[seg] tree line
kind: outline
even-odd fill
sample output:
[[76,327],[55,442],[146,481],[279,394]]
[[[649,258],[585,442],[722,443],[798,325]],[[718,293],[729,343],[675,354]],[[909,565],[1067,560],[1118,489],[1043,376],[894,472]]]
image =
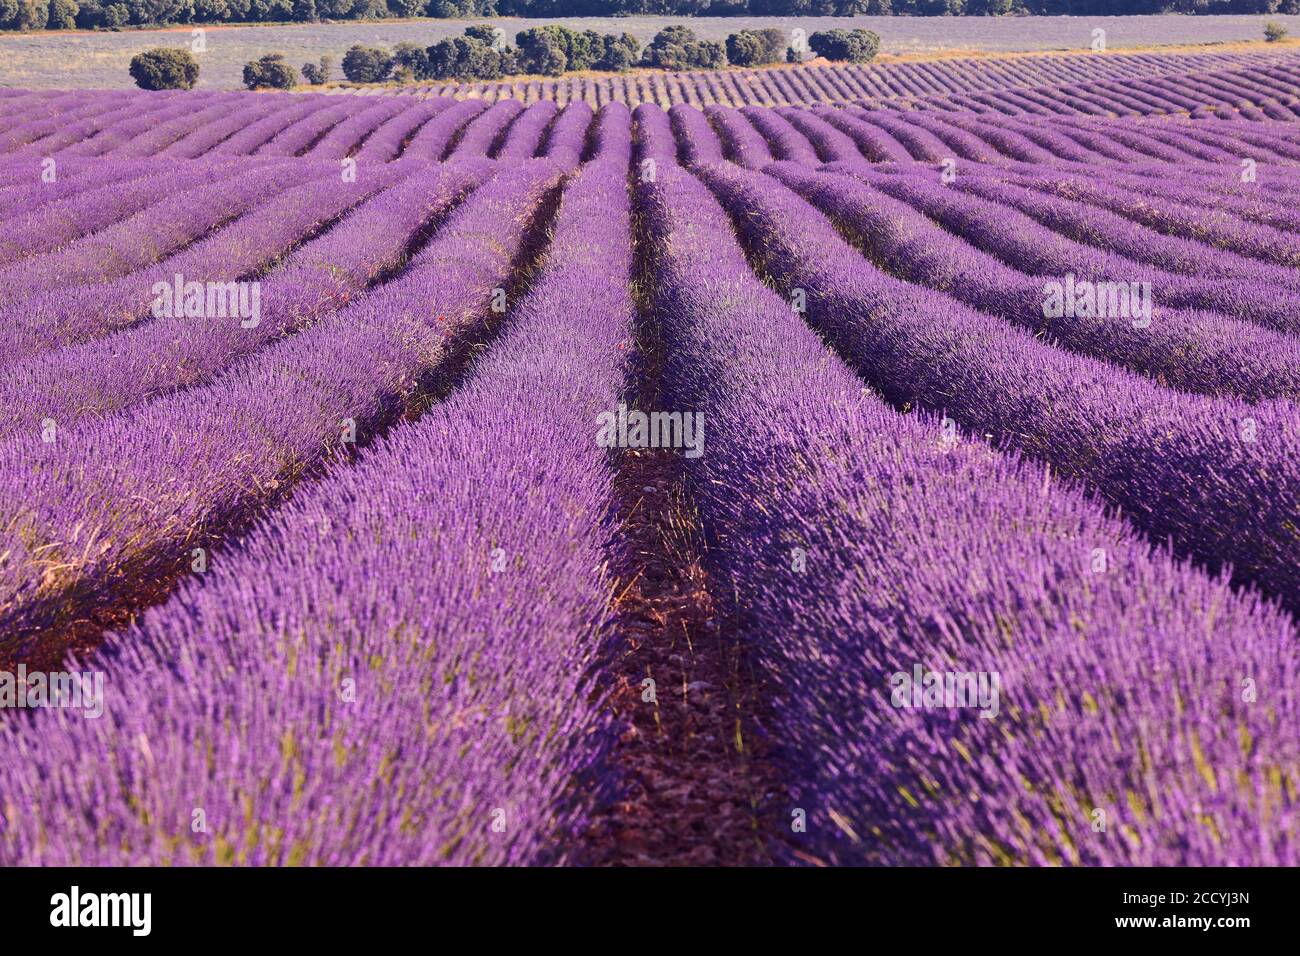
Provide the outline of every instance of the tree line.
[[[867,62],[877,54],[880,41],[877,34],[863,30],[814,32],[806,44],[788,45],[789,35],[779,29],[741,30],[728,36],[725,43],[699,40],[686,25],[666,26],[642,52],[635,36],[579,31],[553,24],[517,32],[514,47],[506,46],[504,31],[486,24],[467,28],[462,36],[444,39],[426,48],[406,41],[391,50],[353,45],[342,58],[343,75],[353,83],[430,80],[497,80],[513,74],[559,76],[566,72],[590,70],[620,72],[639,66],[673,70],[720,68],[727,65],[754,67],[784,61],[796,63],[814,55],[837,61]],[[272,53],[244,65],[244,84],[251,89],[291,89],[299,84],[300,76],[281,53]],[[327,57],[302,65],[301,80],[317,86],[332,79],[333,58]]]
[[[341,63],[346,79],[359,83],[420,80],[495,80],[512,74],[558,76],[568,72],[592,70],[618,73],[638,66],[670,70],[718,69],[728,65],[751,67],[784,61],[796,63],[815,55],[836,61],[867,62],[879,51],[880,36],[867,30],[835,30],[816,32],[803,43],[791,44],[789,33],[777,29],[741,30],[729,35],[725,42],[702,40],[686,25],[664,27],[642,51],[635,36],[579,31],[558,25],[535,27],[516,33],[516,47],[506,46],[504,30],[487,25],[468,27],[462,36],[444,39],[427,48],[404,42],[391,51],[357,45],[348,50]],[[312,81],[305,66],[303,75]]]
[[902,15],[1110,15],[1171,13],[1194,14],[1263,14],[1300,12],[1300,0],[0,0],[0,29],[16,30],[119,28],[131,25],[158,25],[229,22],[269,22],[335,20],[371,20],[421,16],[448,18],[616,16],[620,15],[805,16]]
[[[555,24],[532,28],[516,33],[516,47],[506,46],[504,30],[487,24],[467,27],[462,35],[445,39],[425,48],[407,41],[390,50],[354,44],[341,59],[344,76],[354,83],[425,80],[494,80],[514,74],[558,76],[570,71],[624,71],[638,66],[670,70],[717,69],[726,66],[757,67],[781,61],[799,63],[813,56],[843,62],[869,62],[878,52],[881,38],[873,32],[859,29],[818,31],[807,37],[773,28],[736,31],[723,42],[701,40],[684,24],[663,28],[643,51],[634,35],[579,31]],[[130,63],[130,73],[139,87],[152,90],[192,88],[197,81],[200,66],[190,51],[180,48],[157,48],[137,54]],[[334,58],[326,56],[303,65],[300,73],[278,51],[245,63],[242,80],[249,89],[292,89],[304,81],[312,86],[328,82],[332,77]]]

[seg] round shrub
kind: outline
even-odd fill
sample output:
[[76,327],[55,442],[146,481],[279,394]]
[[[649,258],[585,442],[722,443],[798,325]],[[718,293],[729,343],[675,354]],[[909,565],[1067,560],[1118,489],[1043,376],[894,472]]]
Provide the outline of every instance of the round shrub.
[[388,77],[393,65],[392,60],[386,52],[380,49],[354,45],[345,54],[342,61],[342,69],[347,79],[352,82],[359,83],[381,82]]
[[50,0],[48,7],[47,29],[71,29],[77,26],[76,18],[79,12],[79,7],[75,0]]
[[774,29],[758,30],[742,30],[728,36],[726,42],[726,58],[732,64],[738,66],[754,66],[778,62],[782,58],[785,51],[785,36],[781,31]]
[[273,53],[264,56],[257,60],[248,62],[243,69],[243,82],[249,90],[263,89],[291,89],[298,84],[298,72],[286,62],[283,54]]
[[809,46],[814,53],[826,59],[835,61],[866,62],[874,58],[879,51],[880,39],[876,33],[863,29],[847,30],[838,29],[829,31],[815,32],[809,39]]
[[757,65],[762,62],[761,57],[762,49],[761,40],[751,31],[742,31],[728,35],[726,41],[726,51],[729,62],[734,65],[745,67]]
[[199,74],[199,64],[188,50],[172,48],[154,48],[133,56],[129,68],[130,74],[140,88],[148,90],[191,89],[196,85]]

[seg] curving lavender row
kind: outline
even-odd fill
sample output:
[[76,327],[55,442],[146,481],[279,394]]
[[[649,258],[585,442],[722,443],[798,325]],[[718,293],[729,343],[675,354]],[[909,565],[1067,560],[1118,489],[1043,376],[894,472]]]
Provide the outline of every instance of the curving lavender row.
[[274,139],[279,134],[316,113],[323,111],[333,104],[329,97],[292,97],[272,96],[271,100],[274,108],[264,116],[248,123],[232,135],[223,139],[209,150],[209,154],[216,155],[245,156],[250,155]]
[[[709,452],[689,465],[692,491],[709,534],[712,560],[763,675],[773,713],[768,732],[792,792],[772,812],[791,860],[889,865],[1294,863],[1295,825],[1284,783],[1296,762],[1297,662],[1293,626],[1274,609],[1155,551],[1102,507],[1034,467],[961,437],[948,442],[937,418],[899,415],[871,395],[783,301],[751,277],[722,212],[700,184],[667,165],[639,189],[654,241],[654,306],[669,347],[666,386],[678,407],[700,410],[709,422]],[[895,707],[890,676],[918,666],[999,675],[998,710]],[[1241,680],[1267,674],[1269,706],[1243,702]],[[1111,562],[1097,573],[1096,554]]]
[[[508,131],[517,120],[527,113],[522,105],[514,101],[503,101],[488,108],[468,122],[453,139],[444,155],[444,159],[493,156],[505,138]],[[534,109],[543,109],[539,106]]]
[[227,166],[206,182],[202,172],[186,170],[191,188],[175,192],[131,216],[43,255],[0,267],[0,309],[10,309],[30,296],[46,300],[52,290],[67,290],[79,285],[120,277],[154,263],[202,239],[209,232],[254,209],[267,190],[292,188],[324,173],[320,166],[278,163],[240,172]]
[[[111,184],[125,185],[130,181],[155,172],[154,164],[146,162],[130,162],[106,164],[98,161],[69,161],[55,164],[53,182],[42,180],[42,173],[50,167],[41,160],[29,160],[10,163],[7,175],[0,179],[0,225],[14,218],[30,214],[41,208]],[[43,188],[38,190],[32,187],[39,182]]]
[[479,101],[462,101],[440,112],[427,123],[408,141],[402,155],[431,160],[441,160],[460,131],[488,108],[486,103]]
[[236,137],[244,135],[245,131],[266,123],[279,123],[274,114],[279,113],[280,105],[273,97],[259,97],[255,102],[242,101],[237,109],[224,120],[207,123],[177,140],[158,153],[158,157],[170,159],[196,158],[220,147]]
[[[165,393],[205,384],[241,358],[346,306],[373,285],[399,273],[413,247],[458,203],[493,174],[486,161],[408,169],[395,164],[388,176],[374,175],[364,185],[342,192],[334,182],[325,187],[328,209],[318,206],[320,185],[309,184],[301,213],[311,222],[359,201],[401,175],[410,177],[366,200],[330,230],[291,253],[281,266],[260,281],[257,322],[239,316],[163,317],[74,348],[66,348],[8,367],[0,376],[0,401],[9,400],[16,413],[0,424],[0,437],[21,443],[41,441],[43,422],[53,421],[59,429],[77,425],[83,420],[113,414]],[[229,269],[219,237],[211,239],[218,257],[210,266]],[[152,288],[133,282],[124,292]]]
[[369,138],[377,133],[387,123],[405,111],[402,103],[391,101],[382,101],[349,116],[304,150],[303,155],[310,158],[332,158],[341,159],[358,153]]
[[21,113],[18,121],[7,126],[0,135],[0,152],[10,152],[58,133],[77,135],[90,135],[104,123],[140,110],[132,95],[119,93],[115,96],[107,96],[87,102],[78,95],[70,94],[62,100],[62,110],[51,104],[44,110]]
[[1171,540],[1175,550],[1216,571],[1230,566],[1237,582],[1254,584],[1295,610],[1300,589],[1294,516],[1300,509],[1300,408],[1280,400],[1260,404],[1174,392],[1098,361],[1052,348],[1026,331],[966,307],[944,295],[888,276],[860,257],[826,219],[770,177],[720,165],[707,169],[708,184],[720,193],[743,239],[788,296],[802,288],[809,322],[897,406],[917,404],[946,413],[971,430],[1021,450],[1095,490],[1157,541]]
[[873,162],[906,162],[914,158],[937,161],[947,152],[941,146],[936,151],[924,138],[919,130],[907,135],[892,136],[893,131],[876,122],[868,122],[877,118],[874,114],[861,113],[855,116],[851,110],[819,110],[818,115],[853,141],[864,157]]
[[[595,124],[595,112],[584,103],[578,102],[564,107],[545,132],[538,155],[542,155],[565,166],[577,167],[586,155],[589,134],[594,136],[598,130]],[[608,124],[613,113],[606,111],[601,122]]]
[[[69,248],[68,254],[31,260],[35,283],[18,289],[0,310],[0,318],[10,327],[10,348],[0,368],[131,326],[148,317],[160,302],[167,315],[185,315],[187,306],[200,313],[208,309],[209,291],[216,285],[252,276],[315,230],[378,187],[392,181],[401,170],[383,169],[359,183],[339,183],[331,169],[305,165],[281,165],[262,174],[246,174],[218,189],[186,194],[203,202],[191,219],[180,219],[183,203],[142,212],[145,221],[113,229]],[[181,238],[166,259],[153,259],[157,252],[138,233]],[[159,285],[175,289],[178,280],[182,290],[198,281],[200,294],[188,306],[182,293],[159,299]],[[286,191],[267,203],[256,202],[268,187]],[[99,282],[95,268],[110,266],[110,275]],[[239,304],[232,298],[221,311],[233,314]],[[48,271],[54,280],[46,290],[39,276]]]
[[905,203],[848,176],[810,172],[794,164],[774,164],[765,170],[831,218],[887,273],[945,293],[971,307],[997,315],[1068,349],[1131,369],[1175,388],[1209,394],[1235,395],[1251,401],[1300,397],[1300,343],[1290,336],[1218,314],[1174,309],[1132,285],[1148,278],[1118,271],[1105,272],[1105,278],[1123,284],[1122,314],[1108,315],[1109,300],[1103,292],[1096,314],[1072,314],[1063,307],[1068,286],[1060,284],[1061,308],[1049,315],[1049,286],[1068,281],[1038,277],[1016,270],[945,231]]
[[114,122],[103,125],[91,136],[84,136],[81,131],[62,130],[54,136],[31,143],[28,149],[39,149],[48,155],[56,153],[62,156],[104,156],[174,120],[194,116],[196,102],[182,95],[170,100],[164,108],[154,109],[147,101],[143,110],[138,102],[135,108]]
[[354,443],[366,443],[396,421],[445,368],[455,348],[489,322],[498,287],[508,292],[526,235],[546,198],[553,194],[564,172],[548,160],[534,160],[500,175],[454,214],[435,240],[412,260],[401,278],[264,351],[207,386],[160,399],[131,413],[60,432],[37,449],[8,445],[0,453],[0,515],[6,559],[0,566],[0,652],[23,657],[57,634],[80,605],[112,607],[135,600],[140,580],[166,579],[191,561],[190,551],[221,541],[224,531],[277,501],[284,489]]
[[[750,122],[737,111],[724,109],[720,107],[707,107],[704,112],[720,138],[726,158],[746,168],[759,169],[772,161],[772,154],[764,138]],[[637,110],[650,109],[644,105]]]
[[764,138],[776,159],[814,165],[822,161],[816,150],[806,137],[782,115],[770,109],[748,106],[739,111]]
[[[1294,292],[1300,290],[1294,270],[1261,261],[1219,247],[1214,256],[1206,256],[1206,243],[1185,237],[1169,235],[1103,209],[1080,204],[1035,190],[1028,179],[975,176],[964,176],[953,183],[957,190],[1012,207],[1034,218],[1047,227],[1070,238],[1179,274],[1231,277],[1274,285]],[[1221,221],[1236,213],[1294,233],[1300,222],[1295,221],[1284,196],[1250,199],[1201,193],[1207,209],[1215,209]],[[1116,177],[1107,184],[1143,190],[1147,197],[1167,194],[1158,184],[1136,183],[1130,178]]]
[[296,156],[307,153],[367,104],[362,101],[349,105],[335,103],[329,108],[314,111],[278,133],[266,143],[256,149],[253,154],[261,156]]
[[814,111],[784,108],[773,111],[785,120],[799,133],[805,137],[820,159],[827,161],[852,160],[860,161],[863,155],[852,138],[828,122]]
[[40,165],[32,167],[26,182],[12,187],[13,214],[0,223],[0,255],[8,267],[12,260],[54,250],[84,236],[116,224],[174,194],[249,173],[247,166],[207,162],[188,164],[160,175],[145,165],[130,161],[101,165],[69,181],[70,170],[65,167],[61,186],[58,165],[54,166],[55,183],[44,182]]
[[505,161],[527,159],[539,154],[544,138],[550,127],[555,122],[560,111],[558,106],[547,100],[530,109],[523,111],[515,122],[505,131],[504,138],[495,154],[495,158]]
[[[933,174],[877,174],[857,164],[827,164],[827,172],[844,172],[866,180],[888,195],[908,203],[986,253],[1023,272],[1060,279],[1071,273],[1090,280],[1114,282],[1150,281],[1152,294],[1160,303],[1172,308],[1217,312],[1292,334],[1300,327],[1288,302],[1290,278],[1264,263],[1238,270],[1260,278],[1248,283],[1240,276],[1197,278],[1167,272],[1100,247],[1090,246],[1049,229],[1027,214],[966,192],[944,187]],[[1152,250],[1169,252],[1153,239]],[[1279,289],[1269,289],[1269,281],[1281,281]],[[1213,251],[1207,247],[1204,254],[1211,257]]]
[[1031,186],[1077,202],[1092,204],[1169,235],[1195,239],[1215,247],[1292,269],[1300,262],[1300,238],[1265,225],[1243,222],[1224,212],[1207,210],[1165,198],[1158,207],[1099,182],[1084,182],[1074,179],[1068,182],[1048,183],[1030,182]]
[[[357,462],[310,488],[252,535],[237,557],[220,557],[202,585],[195,581],[123,638],[109,673],[106,720],[46,720],[0,728],[0,753],[28,767],[0,784],[0,863],[12,864],[466,865],[564,862],[609,785],[600,762],[616,735],[588,674],[608,608],[609,584],[602,571],[603,516],[613,477],[606,451],[595,443],[595,416],[615,405],[624,387],[623,355],[632,327],[626,158],[587,166],[563,195],[548,265],[465,384],[417,422],[396,428]],[[193,832],[194,810],[203,811],[205,830]],[[222,676],[239,673],[234,689]]]
[[[29,360],[56,349],[89,341],[158,316],[153,313],[161,303],[163,317],[184,318],[189,307],[190,328],[204,319],[261,322],[260,281],[255,302],[252,289],[234,290],[235,299],[222,288],[225,304],[207,303],[212,285],[241,280],[257,281],[258,273],[375,191],[387,187],[411,170],[398,163],[368,171],[353,181],[341,182],[337,171],[318,165],[293,167],[308,180],[301,185],[290,184],[275,198],[256,205],[230,224],[209,231],[206,237],[157,263],[104,282],[41,293],[0,309],[0,320],[7,320],[13,330],[8,358],[0,361],[0,369],[17,360]],[[187,302],[188,293],[159,298],[159,285],[175,290],[179,275],[182,291],[192,283],[201,284],[200,296]],[[241,302],[247,306],[248,315],[236,315]],[[255,191],[260,184],[255,179],[247,184]],[[237,208],[238,203],[227,203],[226,209]]]
[[359,163],[370,161],[386,162],[399,157],[408,143],[439,114],[452,107],[452,100],[439,99],[416,104],[404,103],[403,108],[394,116],[375,130],[356,151],[355,157]]
[[156,120],[185,115],[193,110],[194,101],[174,94],[165,98],[150,100],[115,99],[108,110],[78,116],[73,122],[44,122],[15,129],[3,146],[19,155],[35,152],[48,156],[71,148],[72,155],[95,156],[118,141],[111,135],[124,123],[137,132],[145,130]]
[[674,136],[679,145],[679,151],[684,162],[692,164],[722,161],[724,157],[722,140],[710,123],[708,116],[693,107],[677,104],[668,110]]
[[218,124],[242,109],[241,105],[236,102],[227,101],[218,103],[193,113],[156,126],[133,138],[118,147],[108,150],[104,155],[114,158],[150,158],[167,149],[199,130],[206,129],[209,125]]
[[[1152,197],[1171,197],[1188,204],[1210,209],[1221,208],[1240,218],[1292,232],[1300,232],[1300,219],[1289,206],[1288,200],[1294,199],[1300,191],[1295,169],[1258,162],[1255,168],[1256,180],[1247,182],[1225,180],[1222,174],[1222,162],[1231,162],[1241,174],[1244,169],[1241,155],[1220,156],[1218,167],[1213,167],[1212,178],[1193,175],[1186,178],[1200,187],[1193,191],[1168,182],[1167,168],[1157,165],[1138,170],[1116,168],[1107,170],[1104,178],[1108,183],[1142,191]],[[1034,167],[1011,167],[1005,177],[1042,172]],[[1070,169],[1069,173],[1086,175],[1095,171]],[[1146,236],[1155,230],[1139,226],[1137,230]],[[1002,176],[1001,170],[980,170]],[[1108,218],[1117,214],[1107,213]]]

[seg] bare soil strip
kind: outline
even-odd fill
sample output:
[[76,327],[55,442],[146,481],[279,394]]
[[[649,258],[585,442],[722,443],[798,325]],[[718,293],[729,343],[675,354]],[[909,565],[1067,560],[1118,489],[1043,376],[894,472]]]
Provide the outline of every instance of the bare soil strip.
[[[758,865],[772,863],[769,835],[775,831],[769,818],[776,781],[764,740],[757,732],[763,698],[738,633],[713,600],[719,583],[705,571],[706,541],[688,490],[681,449],[624,449],[619,452],[613,507],[618,533],[610,564],[616,575],[613,632],[605,671],[617,676],[611,707],[628,726],[612,758],[627,785],[622,797],[587,833],[582,862],[600,865]],[[664,344],[646,298],[646,239],[638,234],[635,245],[642,275],[635,284],[640,310],[638,368],[629,405],[645,411],[658,410]]]

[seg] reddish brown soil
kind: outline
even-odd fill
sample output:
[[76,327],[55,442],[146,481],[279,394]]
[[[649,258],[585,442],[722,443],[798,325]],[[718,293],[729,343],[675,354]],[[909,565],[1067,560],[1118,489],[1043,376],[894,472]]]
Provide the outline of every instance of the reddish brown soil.
[[[702,548],[698,523],[682,486],[678,451],[627,449],[617,483],[618,513],[629,554],[616,593],[618,686],[611,704],[629,726],[613,758],[628,784],[626,795],[588,833],[588,862],[603,865],[754,865],[770,862],[764,840],[772,831],[763,814],[771,784],[763,743],[752,730],[760,699],[734,635],[714,611],[709,578],[701,564]],[[655,702],[646,701],[646,679],[654,680]]]
[[[727,583],[711,579],[706,569],[706,540],[686,483],[686,460],[679,449],[624,449],[619,454],[611,511],[619,526],[611,564],[616,576],[613,636],[605,650],[605,672],[617,675],[611,706],[628,727],[610,759],[626,785],[622,797],[588,830],[580,861],[600,865],[758,865],[770,862],[770,835],[779,832],[768,815],[777,781],[763,738],[756,732],[763,712],[761,691],[737,632],[713,598],[726,592]],[[660,409],[664,345],[648,293],[653,281],[648,238],[636,227],[637,275],[631,286],[639,308],[634,395],[628,403],[645,410]],[[649,700],[647,680],[653,681],[654,701]]]

